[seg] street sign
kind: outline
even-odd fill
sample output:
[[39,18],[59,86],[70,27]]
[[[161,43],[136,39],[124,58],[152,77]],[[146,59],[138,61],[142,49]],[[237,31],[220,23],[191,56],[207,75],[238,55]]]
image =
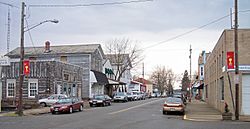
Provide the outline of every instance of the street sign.
[[29,75],[30,71],[30,64],[29,60],[25,60],[23,61],[24,71],[24,75]]
[[5,57],[0,57],[0,66],[10,66],[10,63],[9,58]]

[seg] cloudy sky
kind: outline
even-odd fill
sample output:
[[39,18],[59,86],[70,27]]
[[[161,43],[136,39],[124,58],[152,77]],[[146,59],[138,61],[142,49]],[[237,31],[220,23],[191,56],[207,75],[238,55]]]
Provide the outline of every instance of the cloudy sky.
[[[26,5],[26,18],[29,26],[35,25],[42,21],[50,19],[55,19],[60,20],[58,24],[47,23],[37,27],[30,32],[33,42],[33,44],[29,36],[29,33],[25,32],[25,46],[43,46],[45,41],[50,41],[52,45],[91,43],[99,43],[103,45],[106,41],[116,38],[128,38],[132,40],[137,41],[137,45],[144,50],[145,60],[145,74],[149,75],[152,70],[157,66],[165,66],[172,69],[177,74],[183,73],[185,69],[189,70],[189,48],[191,44],[193,50],[192,57],[192,70],[197,70],[198,55],[202,50],[211,51],[215,45],[223,30],[231,28],[230,17],[224,18],[213,24],[208,24],[229,14],[234,5],[233,0],[154,0],[147,2],[137,2],[119,5],[113,5],[70,7],[35,7],[30,5],[84,5],[131,1],[129,0],[51,0],[25,0]],[[20,0],[0,0],[0,2],[8,3],[18,7],[14,7],[10,8],[11,12],[10,51],[19,46],[20,42],[20,18],[21,4]],[[8,6],[0,4],[0,45],[0,54],[5,54],[7,50],[7,18]],[[250,28],[250,0],[239,0],[239,10],[249,10],[244,12],[239,13],[239,28]],[[194,30],[206,24],[210,25],[198,30]],[[141,69],[138,69],[136,74],[141,74]],[[193,31],[187,34],[185,33]]]

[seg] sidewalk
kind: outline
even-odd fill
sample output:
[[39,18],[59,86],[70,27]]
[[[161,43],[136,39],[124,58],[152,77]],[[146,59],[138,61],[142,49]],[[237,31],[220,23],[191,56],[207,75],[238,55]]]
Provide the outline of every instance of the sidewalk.
[[220,112],[214,108],[209,106],[207,103],[197,100],[192,99],[192,101],[188,103],[187,102],[186,111],[184,117],[185,120],[198,121],[221,121],[222,119],[222,117],[221,112]]

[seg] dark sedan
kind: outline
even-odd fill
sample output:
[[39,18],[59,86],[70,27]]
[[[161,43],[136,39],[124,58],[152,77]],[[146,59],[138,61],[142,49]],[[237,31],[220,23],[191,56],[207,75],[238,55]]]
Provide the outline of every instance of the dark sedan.
[[89,102],[89,103],[91,107],[96,106],[110,106],[111,104],[111,98],[107,95],[97,95],[93,96],[93,97]]
[[82,111],[83,109],[84,104],[82,100],[81,102],[78,98],[67,98],[65,99],[61,99],[53,105],[51,106],[50,110],[52,114],[59,113],[73,113],[73,111]]

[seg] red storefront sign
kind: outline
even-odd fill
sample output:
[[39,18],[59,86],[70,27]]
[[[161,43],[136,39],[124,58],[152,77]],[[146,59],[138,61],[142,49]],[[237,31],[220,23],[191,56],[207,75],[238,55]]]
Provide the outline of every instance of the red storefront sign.
[[24,71],[24,75],[29,75],[30,71],[30,64],[29,60],[25,60],[23,61]]
[[227,52],[227,69],[234,69],[234,52]]

